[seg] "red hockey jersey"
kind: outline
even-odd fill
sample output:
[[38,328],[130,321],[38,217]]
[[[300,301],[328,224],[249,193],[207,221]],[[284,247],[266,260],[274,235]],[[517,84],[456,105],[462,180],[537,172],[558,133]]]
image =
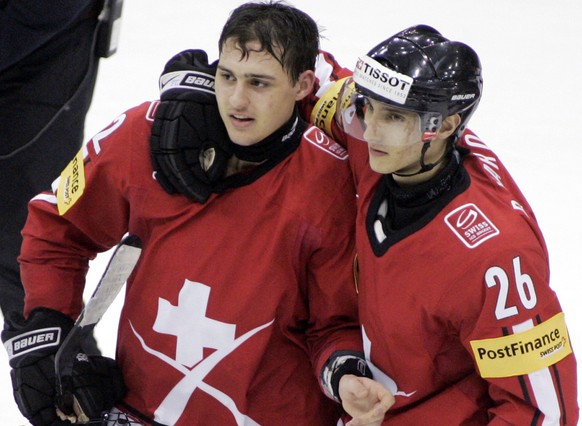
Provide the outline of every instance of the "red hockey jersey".
[[339,406],[323,395],[316,377],[334,350],[361,349],[353,274],[355,203],[346,151],[313,126],[307,129],[297,150],[253,183],[211,197],[206,204],[197,204],[180,195],[168,195],[153,178],[149,154],[149,139],[155,103],[146,103],[118,117],[110,126],[94,137],[60,177],[55,193],[43,193],[31,201],[21,257],[22,275],[26,292],[26,313],[38,306],[50,307],[74,316],[79,313],[88,259],[116,244],[127,231],[140,237],[144,246],[141,258],[128,284],[119,324],[117,355],[129,391],[123,402],[135,411],[161,424],[194,425],[266,424],[331,425],[337,421]]
[[[350,74],[329,55],[322,54],[316,71],[323,90],[311,100],[310,106],[323,97],[311,119],[347,145],[358,194],[357,247],[359,266],[359,304],[366,355],[375,377],[395,394],[396,402],[385,418],[385,425],[472,425],[493,424],[532,425],[576,425],[578,420],[576,365],[561,307],[549,284],[549,267],[547,249],[531,208],[507,170],[493,151],[468,129],[458,144],[471,150],[463,162],[471,184],[426,222],[402,229],[381,243],[375,235],[374,220],[382,201],[378,189],[382,176],[369,168],[367,144],[345,137],[333,119],[335,107],[333,98],[339,89],[332,84],[339,78]],[[325,93],[326,86],[333,94]],[[303,114],[311,114],[308,107]]]
[[[366,355],[374,370],[374,377],[386,385],[396,396],[396,402],[386,417],[386,425],[439,424],[513,424],[517,425],[576,424],[578,417],[576,381],[576,363],[560,304],[549,285],[549,264],[544,240],[529,206],[496,156],[473,133],[465,132],[461,146],[470,146],[471,151],[462,163],[470,176],[470,185],[418,229],[404,227],[393,240],[380,243],[373,230],[373,216],[380,200],[377,190],[381,178],[368,167],[358,172],[359,203],[357,225],[357,246],[359,265],[359,302]],[[355,142],[348,149],[361,149],[361,143]]]

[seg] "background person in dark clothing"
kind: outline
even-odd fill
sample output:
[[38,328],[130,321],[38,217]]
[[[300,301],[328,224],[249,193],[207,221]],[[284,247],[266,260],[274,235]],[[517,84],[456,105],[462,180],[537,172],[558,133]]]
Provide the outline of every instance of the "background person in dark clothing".
[[27,205],[30,198],[49,186],[83,143],[85,118],[91,102],[98,68],[99,57],[107,57],[115,52],[121,6],[121,0],[63,0],[53,1],[23,0],[0,0],[0,308],[5,317],[9,311],[22,311],[24,298],[17,259],[22,239],[20,233],[27,215]]

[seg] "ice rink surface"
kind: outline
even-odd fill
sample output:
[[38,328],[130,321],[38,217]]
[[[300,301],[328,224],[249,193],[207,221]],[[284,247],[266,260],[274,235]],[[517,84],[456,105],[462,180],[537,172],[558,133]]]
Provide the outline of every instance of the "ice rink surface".
[[[573,346],[580,362],[582,358],[582,248],[582,166],[582,133],[578,127],[582,120],[582,58],[581,41],[582,3],[578,0],[547,1],[537,0],[415,0],[401,1],[385,0],[331,1],[295,0],[291,3],[313,16],[323,29],[322,48],[333,53],[341,64],[351,68],[359,55],[364,54],[382,40],[411,25],[426,24],[433,26],[449,38],[465,42],[474,48],[480,56],[484,71],[484,93],[480,105],[469,126],[500,156],[534,209],[549,248],[551,267],[551,285],[558,295],[565,313]],[[101,61],[94,98],[86,123],[86,139],[90,138],[123,111],[146,100],[156,99],[158,95],[157,79],[166,61],[177,52],[190,48],[202,48],[208,52],[210,61],[218,57],[217,40],[228,13],[243,1],[219,0],[206,2],[190,0],[125,0],[124,5],[118,51],[113,57]],[[27,424],[12,399],[6,353],[0,350],[0,425],[14,426]],[[115,348],[116,324],[121,302],[119,298],[96,329],[99,344],[106,355],[113,356]],[[90,296],[107,259],[107,253],[94,260],[85,293]]]

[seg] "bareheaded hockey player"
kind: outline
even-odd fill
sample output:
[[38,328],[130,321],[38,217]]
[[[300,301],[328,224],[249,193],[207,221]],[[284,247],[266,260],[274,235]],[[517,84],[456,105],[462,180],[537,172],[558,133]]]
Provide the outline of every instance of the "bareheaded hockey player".
[[480,100],[483,84],[479,56],[467,45],[447,39],[432,27],[418,24],[383,41],[359,59],[351,77],[331,83],[347,74],[330,55],[322,56],[327,62],[317,77],[328,86],[313,111],[311,121],[346,143],[359,197],[356,230],[360,319],[363,331],[365,356],[375,378],[395,395],[395,403],[385,415],[385,425],[577,425],[578,418],[576,364],[563,313],[555,293],[550,289],[548,255],[544,239],[530,206],[497,156],[466,126]]
[[[315,80],[314,65],[319,46],[317,24],[301,11],[278,2],[244,4],[233,11],[219,39],[219,62],[209,65],[204,51],[188,51],[171,60],[162,79],[162,102],[147,102],[120,115],[82,149],[53,185],[53,191],[40,194],[30,202],[20,261],[26,295],[24,318],[8,317],[2,337],[9,354],[16,403],[33,425],[53,425],[65,420],[84,422],[107,415],[106,424],[184,425],[336,425],[341,407],[321,391],[339,401],[339,379],[352,380],[367,392],[374,395],[371,403],[356,406],[362,415],[384,413],[393,401],[391,394],[371,379],[363,357],[353,276],[355,207],[355,192],[345,149],[301,119],[295,103],[312,92]],[[115,245],[127,232],[141,239],[142,255],[127,283],[118,332],[116,360],[77,355],[68,387],[74,397],[55,399],[54,355],[82,307],[82,294],[89,260]]]

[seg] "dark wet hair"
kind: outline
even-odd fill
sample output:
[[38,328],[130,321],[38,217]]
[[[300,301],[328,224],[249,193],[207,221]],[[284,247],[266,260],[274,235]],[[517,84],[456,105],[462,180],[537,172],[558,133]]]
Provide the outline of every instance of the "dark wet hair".
[[297,81],[301,73],[307,70],[314,70],[316,58],[319,52],[319,29],[314,20],[304,12],[281,1],[269,1],[260,3],[256,2],[246,3],[233,10],[223,28],[219,41],[219,53],[228,39],[233,38],[241,51],[241,59],[248,57],[249,53],[247,43],[257,41],[261,46],[261,51],[265,51],[272,55],[279,62],[290,77],[293,84]]

